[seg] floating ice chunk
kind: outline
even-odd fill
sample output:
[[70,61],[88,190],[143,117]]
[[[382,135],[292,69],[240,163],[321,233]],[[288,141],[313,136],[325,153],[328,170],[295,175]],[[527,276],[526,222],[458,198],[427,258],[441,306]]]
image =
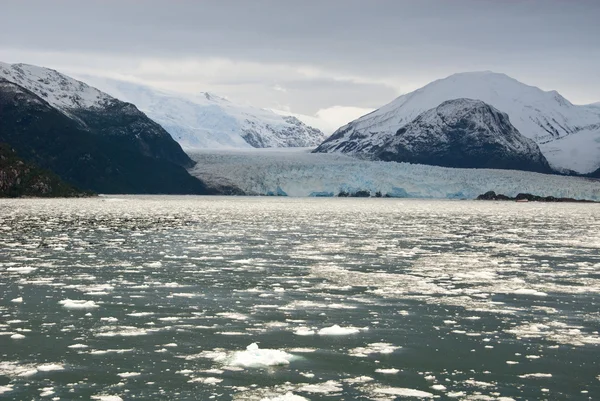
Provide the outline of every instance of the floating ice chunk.
[[215,385],[223,381],[224,380],[219,378],[213,377],[198,377],[192,379],[188,381],[188,383],[192,383],[199,382],[204,384]]
[[245,351],[240,351],[234,352],[229,362],[230,365],[244,367],[262,367],[269,366],[288,365],[294,356],[284,351],[272,349],[260,349],[256,342],[248,346]]
[[386,343],[372,343],[364,347],[360,347],[354,348],[349,351],[350,355],[358,357],[366,357],[370,354],[388,354],[392,353],[396,350],[402,348],[401,346],[396,346],[392,344]]
[[18,374],[18,376],[23,377],[27,377],[35,375],[39,371],[35,368],[31,368],[33,369],[24,370]]
[[295,335],[304,336],[314,335],[315,333],[315,331],[310,329],[306,327],[301,327],[297,329],[294,332]]
[[155,261],[157,262],[150,262],[145,264],[146,268],[147,267],[155,268],[162,267],[162,263],[159,261]]
[[217,316],[219,316],[227,318],[234,320],[247,320],[248,318],[248,316],[239,313],[231,312],[220,312],[222,313],[217,313]]
[[94,301],[76,300],[66,299],[58,302],[65,308],[70,309],[89,309],[98,308],[99,306]]
[[132,377],[139,376],[142,374],[138,372],[125,372],[116,374],[122,378],[127,378]]
[[126,337],[141,336],[149,334],[148,330],[131,326],[119,326],[121,330],[117,331],[107,331],[95,333],[95,336],[102,337],[115,337],[119,336],[122,337]]
[[94,355],[102,355],[110,353],[115,353],[119,354],[133,351],[133,349],[107,349],[105,350],[93,350],[89,352],[89,354]]
[[41,389],[40,397],[47,397],[55,393],[54,388],[52,387],[45,387]]
[[519,375],[520,378],[551,378],[552,376],[552,374],[546,373],[531,373],[527,374]]
[[440,384],[435,384],[437,385],[433,385],[430,387],[434,390],[441,391],[445,391],[446,389],[446,387],[445,386]]
[[36,270],[37,270],[37,268],[31,267],[9,267],[8,266],[7,271],[22,274],[27,274],[31,273]]
[[321,335],[346,335],[355,334],[361,331],[360,330],[360,329],[353,327],[341,327],[338,325],[332,325],[334,326],[324,328],[320,330],[319,330],[318,334]]
[[375,393],[382,394],[398,396],[403,397],[428,398],[432,398],[435,396],[431,393],[419,390],[407,388],[391,387],[385,387],[383,388],[378,388],[374,390]]
[[21,334],[17,333],[12,335],[11,334],[11,339],[15,339],[17,340],[25,338],[25,336]]
[[307,398],[293,394],[292,392],[287,392],[286,394],[278,396],[271,398],[263,398],[259,401],[309,401]]
[[127,314],[128,316],[137,317],[151,316],[155,314],[154,312],[133,312],[135,313],[131,313]]
[[41,372],[60,371],[65,370],[65,366],[61,364],[51,363],[49,364],[45,364],[37,366],[37,370]]
[[202,296],[202,294],[194,293],[173,293],[172,296],[176,297],[189,298],[193,298]]
[[188,375],[194,373],[194,371],[189,369],[183,369],[185,370],[176,371],[176,374]]
[[75,344],[73,344],[68,346],[68,348],[76,349],[87,348],[88,348],[88,345],[83,344],[79,343]]
[[1,395],[7,392],[13,391],[13,386],[11,385],[8,385],[4,386],[0,386],[0,395]]
[[331,380],[326,382],[314,384],[308,384],[303,386],[298,389],[300,391],[314,393],[320,393],[324,394],[329,393],[337,393],[342,391],[343,389],[342,385],[335,381]]
[[361,383],[365,383],[373,381],[374,379],[368,376],[358,376],[360,377],[355,377],[341,380],[344,382],[352,384]]
[[375,371],[376,373],[389,374],[397,374],[399,371],[399,369],[393,368],[388,368],[386,369],[376,369]]
[[102,401],[123,401],[123,400],[120,396],[114,395],[94,395],[96,396],[91,396],[91,399]]
[[533,289],[522,288],[514,291],[513,293],[519,295],[528,295],[544,297],[548,295],[547,293],[538,291]]
[[470,386],[478,387],[482,388],[495,387],[495,384],[487,382],[474,380],[475,379],[468,379],[470,380],[465,380],[463,383]]
[[23,298],[21,297],[17,297],[19,298],[12,299],[11,302],[16,303],[21,303],[23,302]]

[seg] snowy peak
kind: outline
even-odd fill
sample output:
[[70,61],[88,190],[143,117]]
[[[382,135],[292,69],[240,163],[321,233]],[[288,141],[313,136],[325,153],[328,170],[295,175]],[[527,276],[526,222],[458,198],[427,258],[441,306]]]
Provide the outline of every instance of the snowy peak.
[[0,77],[32,93],[51,107],[75,122],[83,129],[103,137],[112,137],[113,145],[156,159],[163,159],[182,167],[190,167],[193,163],[180,147],[162,127],[151,120],[132,104],[124,102],[82,82],[51,69],[25,64],[11,64],[0,63]]
[[35,93],[54,107],[66,112],[70,109],[85,109],[105,107],[116,100],[112,97],[84,83],[69,77],[54,70],[36,66],[24,64],[8,64],[0,62],[0,76],[23,87]]
[[469,99],[456,99],[443,102],[437,107],[423,113],[412,122],[403,127],[380,148],[374,148],[372,158],[378,160],[416,163],[442,166],[446,167],[516,169],[541,172],[551,172],[550,167],[536,144],[531,140],[522,136],[510,122],[508,116],[482,101]]
[[184,149],[191,150],[202,149],[288,147],[315,147],[324,140],[325,136],[322,132],[303,123],[298,118],[276,114],[272,111],[234,103],[211,93],[205,92],[191,96],[159,90],[135,83],[87,76],[83,79],[113,95],[136,105],[151,118],[162,126]]
[[411,122],[422,113],[452,99],[464,98],[480,100],[507,114],[511,122],[521,134],[535,141],[553,167],[559,169],[567,169],[586,173],[600,167],[600,117],[592,106],[575,106],[555,91],[544,91],[536,87],[524,84],[504,74],[487,71],[459,73],[433,82],[415,91],[399,97],[387,105],[340,128],[325,142],[318,148],[323,152],[334,151],[358,155],[372,148],[381,146],[402,127]]

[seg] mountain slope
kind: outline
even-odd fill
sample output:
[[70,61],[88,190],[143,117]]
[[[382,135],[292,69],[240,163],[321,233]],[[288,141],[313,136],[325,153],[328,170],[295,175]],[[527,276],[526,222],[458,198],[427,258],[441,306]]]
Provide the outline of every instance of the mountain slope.
[[115,146],[128,149],[156,159],[166,160],[187,168],[192,167],[193,163],[181,148],[164,129],[141,112],[132,104],[121,101],[86,84],[53,70],[41,67],[23,64],[10,64],[0,63],[0,77],[16,84],[32,92],[44,100],[51,106],[77,122],[85,129],[100,135],[110,137]]
[[300,147],[316,146],[324,140],[325,136],[322,132],[303,123],[297,117],[280,115],[269,110],[236,104],[210,93],[201,93],[196,96],[188,96],[161,91],[142,85],[129,82],[87,76],[81,78],[117,97],[133,103],[169,132],[174,139],[185,149],[225,148],[233,148]]
[[[54,172],[67,182],[83,189],[104,193],[167,193],[202,194],[211,192],[202,182],[189,175],[184,167],[155,153],[151,146],[161,147],[161,142],[150,143],[152,136],[145,133],[127,129],[117,121],[110,127],[91,128],[72,113],[73,109],[66,112],[55,107],[31,91],[15,83],[0,77],[0,141],[9,144],[23,159]],[[146,122],[138,116],[139,111],[132,116],[142,127]],[[88,116],[83,116],[92,127],[97,123]],[[194,164],[185,157],[179,160],[186,164]],[[137,146],[149,146],[145,151],[139,151]],[[89,113],[99,119],[102,114]],[[179,147],[169,136],[168,141]],[[125,137],[132,135],[135,139],[131,140]],[[125,119],[131,117],[116,115]]]
[[535,141],[552,166],[558,169],[568,169],[586,173],[600,167],[600,116],[591,107],[574,105],[554,91],[546,92],[535,87],[526,85],[503,74],[488,72],[474,72],[457,74],[433,82],[420,89],[399,97],[387,105],[340,128],[318,148],[320,152],[339,152],[359,155],[373,147],[382,145],[402,127],[412,121],[420,114],[439,105],[444,101],[459,98],[467,98],[480,100],[509,115],[511,122],[521,134]]
[[403,162],[461,168],[489,168],[522,170],[540,172],[551,172],[550,167],[535,142],[522,136],[510,122],[507,115],[479,100],[463,99],[455,99],[443,103],[439,106],[423,113],[410,123],[399,129],[393,137],[379,147],[371,148],[372,158],[376,160]]
[[0,197],[70,197],[89,196],[92,194],[79,190],[64,182],[55,174],[41,169],[36,166],[26,162],[19,158],[11,147],[4,143],[0,143]]

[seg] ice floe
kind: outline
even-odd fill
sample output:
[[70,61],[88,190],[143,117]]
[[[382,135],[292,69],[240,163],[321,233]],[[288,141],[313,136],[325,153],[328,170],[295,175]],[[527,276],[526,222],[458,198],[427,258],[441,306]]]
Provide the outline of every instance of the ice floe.
[[359,333],[361,329],[354,327],[342,327],[336,324],[332,326],[323,328],[318,331],[318,334],[324,336],[336,336],[349,335]]
[[91,309],[98,308],[99,306],[96,302],[89,300],[77,300],[65,299],[58,302],[65,308],[70,309]]
[[288,392],[285,394],[273,397],[266,397],[261,399],[260,401],[308,401],[310,400],[306,398],[298,395],[296,395],[291,392]]
[[283,365],[288,365],[295,356],[284,351],[273,349],[261,349],[255,342],[246,347],[246,351],[235,351],[227,363],[233,366],[248,367],[263,367]]

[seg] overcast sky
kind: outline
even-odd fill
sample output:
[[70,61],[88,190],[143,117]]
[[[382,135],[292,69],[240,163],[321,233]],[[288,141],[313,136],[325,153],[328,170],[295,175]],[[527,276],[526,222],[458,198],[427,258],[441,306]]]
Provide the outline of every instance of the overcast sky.
[[39,1],[0,0],[0,61],[12,63],[22,62],[51,67],[69,74],[92,74],[136,81],[171,90],[189,92],[210,91],[235,101],[311,115],[342,123],[436,79],[458,72],[480,70],[503,72],[523,82],[549,90],[556,89],[572,102],[582,104],[600,101],[600,0],[325,0],[161,0],[107,0]]

